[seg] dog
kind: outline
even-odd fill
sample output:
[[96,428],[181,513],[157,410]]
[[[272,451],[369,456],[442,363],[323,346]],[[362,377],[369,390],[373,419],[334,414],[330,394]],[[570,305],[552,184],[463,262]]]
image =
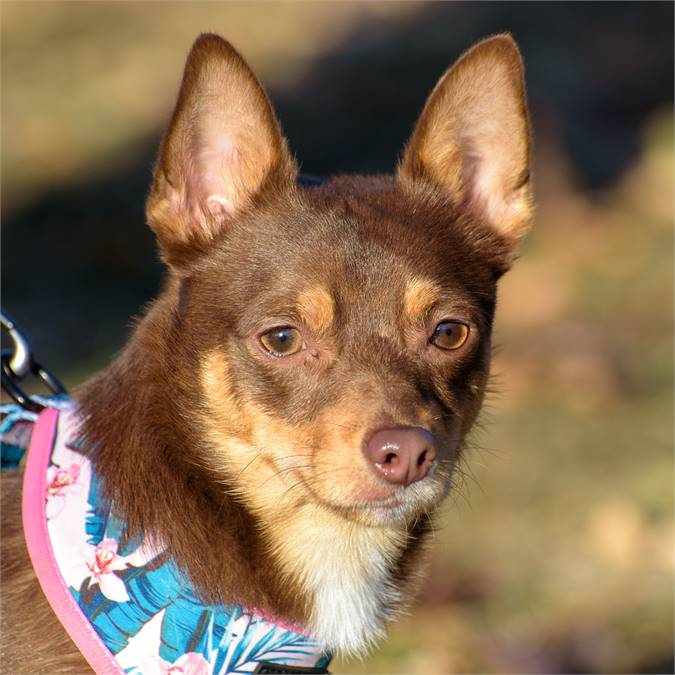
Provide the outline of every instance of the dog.
[[[394,175],[333,177],[320,184],[303,185],[266,93],[238,52],[218,35],[204,34],[196,40],[188,57],[175,111],[160,147],[147,204],[147,218],[167,267],[164,287],[110,367],[83,385],[75,395],[79,452],[100,482],[101,498],[122,522],[125,541],[151,541],[185,576],[202,602],[245,608],[311,637],[324,653],[363,654],[415,593],[436,509],[449,492],[465,438],[477,418],[488,380],[497,283],[514,261],[533,217],[529,125],[521,56],[510,35],[496,35],[473,46],[439,80],[426,103]],[[33,573],[21,532],[19,509],[20,475],[3,476],[3,673],[76,673],[91,669],[48,606]]]

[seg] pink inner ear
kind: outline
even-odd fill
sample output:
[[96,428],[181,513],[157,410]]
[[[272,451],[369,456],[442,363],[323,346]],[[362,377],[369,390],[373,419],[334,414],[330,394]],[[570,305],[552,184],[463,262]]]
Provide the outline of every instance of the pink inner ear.
[[231,216],[233,212],[230,202],[224,196],[215,194],[208,197],[206,201],[206,205],[209,213],[214,216]]
[[203,222],[204,216],[223,217],[232,217],[236,211],[236,187],[233,178],[240,166],[239,153],[235,145],[228,140],[220,139],[218,143],[211,142],[209,146],[195,151],[186,173],[186,194],[187,208],[191,216],[205,229],[209,229],[207,223]]
[[509,140],[502,133],[482,138],[480,152],[476,147],[476,142],[468,144],[465,152],[463,176],[467,189],[466,199],[479,207],[490,222],[498,229],[508,236],[520,236],[524,227],[531,215],[531,209],[529,201],[530,189],[529,184],[514,187],[510,184],[517,173],[517,167],[513,159],[508,164],[503,158],[508,155],[505,149],[509,147]]

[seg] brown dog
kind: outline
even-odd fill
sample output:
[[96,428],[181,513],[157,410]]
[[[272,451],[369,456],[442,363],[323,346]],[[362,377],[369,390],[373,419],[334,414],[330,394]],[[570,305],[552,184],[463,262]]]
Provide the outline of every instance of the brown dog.
[[[83,439],[107,495],[127,521],[130,532],[157,535],[208,600],[258,608],[312,632],[328,649],[356,654],[377,638],[411,592],[434,511],[448,492],[464,438],[478,415],[488,376],[497,279],[509,268],[532,219],[528,122],[520,54],[509,35],[494,36],[473,47],[443,76],[431,94],[394,176],[341,176],[316,187],[299,187],[297,168],[263,89],[238,53],[220,37],[203,34],[191,49],[173,119],[161,147],[146,212],[168,268],[165,287],[116,361],[76,393],[83,421]],[[18,477],[3,479],[3,672],[79,672],[88,669],[52,615],[33,576],[20,533]]]

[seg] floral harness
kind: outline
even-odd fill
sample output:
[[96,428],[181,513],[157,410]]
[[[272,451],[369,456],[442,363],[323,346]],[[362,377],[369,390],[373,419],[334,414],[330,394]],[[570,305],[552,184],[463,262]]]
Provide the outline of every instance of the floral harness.
[[330,657],[312,637],[238,605],[206,605],[198,598],[190,582],[169,556],[147,542],[119,543],[125,523],[115,518],[101,498],[99,483],[88,459],[77,450],[77,416],[70,401],[49,399],[49,404],[39,416],[14,405],[0,405],[3,469],[17,464],[30,434],[30,445],[26,456],[22,505],[24,534],[33,565],[47,599],[82,654],[97,674],[159,675],[163,674],[220,675],[231,673],[326,673]]

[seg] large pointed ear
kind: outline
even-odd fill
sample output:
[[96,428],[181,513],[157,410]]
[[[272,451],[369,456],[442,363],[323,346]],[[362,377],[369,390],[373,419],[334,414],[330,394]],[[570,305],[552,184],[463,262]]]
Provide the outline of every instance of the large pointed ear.
[[256,196],[266,187],[294,182],[297,171],[265,92],[245,62],[229,43],[216,35],[204,34],[196,40],[188,57],[176,106],[169,128],[163,140],[154,172],[154,181],[145,207],[148,221],[158,238],[163,257],[175,268],[181,268],[198,252],[206,250],[211,242],[231,220],[248,208]]
[[513,255],[517,244],[528,230],[533,214],[529,162],[529,125],[524,86],[522,61],[516,44],[509,35],[499,35],[480,42],[463,55],[443,76],[431,93],[403,156],[399,169],[399,180],[408,185],[425,181],[438,187],[457,204],[478,214],[509,243]]

